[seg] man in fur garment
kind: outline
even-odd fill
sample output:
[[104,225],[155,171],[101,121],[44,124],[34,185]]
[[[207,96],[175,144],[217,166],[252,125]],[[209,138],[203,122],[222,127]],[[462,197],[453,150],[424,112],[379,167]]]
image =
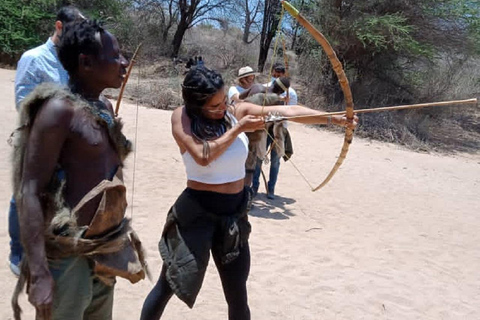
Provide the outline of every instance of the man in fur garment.
[[26,282],[29,302],[35,306],[37,319],[112,319],[113,291],[116,275],[124,277],[133,282],[143,279],[146,271],[140,243],[125,217],[126,204],[126,189],[123,184],[122,164],[132,146],[121,132],[120,119],[114,119],[112,105],[100,95],[104,89],[121,87],[129,62],[121,55],[116,38],[94,21],[87,20],[80,23],[66,25],[58,50],[58,56],[69,76],[69,89],[52,84],[41,84],[22,102],[19,128],[13,133],[14,149],[14,191],[19,210],[21,235],[25,253],[13,301],[15,319],[20,319],[21,310],[18,305],[18,296]]
[[[69,23],[86,19],[79,9],[70,5],[68,6],[63,6],[57,13],[54,26],[55,30],[52,36],[43,44],[27,51],[23,54],[18,62],[15,78],[15,107],[19,112],[20,104],[25,97],[34,90],[38,84],[46,82],[51,82],[68,85],[68,73],[63,67],[58,58],[56,48],[60,41],[63,30],[63,26]],[[18,277],[20,273],[19,265],[23,254],[23,249],[21,245],[18,216],[15,199],[13,195],[10,202],[8,224],[9,234],[11,239],[9,261],[11,271]]]

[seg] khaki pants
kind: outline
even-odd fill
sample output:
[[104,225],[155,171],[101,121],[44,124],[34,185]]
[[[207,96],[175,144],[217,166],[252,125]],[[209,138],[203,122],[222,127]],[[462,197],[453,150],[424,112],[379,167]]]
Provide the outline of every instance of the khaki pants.
[[83,257],[72,257],[50,262],[50,270],[55,282],[55,288],[53,306],[53,320],[107,320],[112,319],[113,298],[114,286],[107,286],[93,275],[91,267],[88,260]]

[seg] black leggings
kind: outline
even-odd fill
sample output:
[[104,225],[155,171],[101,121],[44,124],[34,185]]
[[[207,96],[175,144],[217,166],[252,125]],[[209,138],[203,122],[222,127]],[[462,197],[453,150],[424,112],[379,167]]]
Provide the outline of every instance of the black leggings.
[[[250,320],[250,311],[248,305],[246,282],[249,274],[250,266],[250,253],[248,243],[244,243],[240,250],[239,257],[227,264],[221,264],[221,257],[213,250],[212,255],[220,276],[224,293],[228,306],[229,320]],[[166,279],[166,267],[162,266],[161,274],[156,284],[147,297],[144,303],[141,315],[141,320],[159,320],[169,300],[172,296],[173,292]],[[196,196],[201,196],[201,201],[206,206],[214,204],[217,214],[221,214],[227,211],[233,212],[226,207],[232,206],[236,207],[235,201],[217,201],[220,194],[202,191],[187,190]],[[243,191],[241,196],[235,194],[235,198],[239,199],[243,198]],[[233,195],[229,195],[225,198],[232,198]],[[220,203],[224,204],[219,206]]]
[[[228,306],[229,320],[250,320],[250,311],[248,306],[246,282],[248,277],[250,266],[250,254],[248,244],[246,244],[241,248],[239,257],[227,265],[222,265],[218,258],[214,256],[214,260],[220,276],[224,293]],[[172,296],[173,292],[168,283],[165,275],[166,269],[164,265],[158,281],[147,297],[144,303],[140,320],[159,320],[168,302]]]

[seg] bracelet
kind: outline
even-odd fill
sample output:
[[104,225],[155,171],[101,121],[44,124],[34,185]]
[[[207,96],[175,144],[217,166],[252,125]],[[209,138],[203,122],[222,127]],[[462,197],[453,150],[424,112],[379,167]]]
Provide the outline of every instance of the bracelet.
[[203,140],[203,150],[202,155],[203,159],[208,161],[208,160],[210,156],[210,146],[208,142],[209,141]]

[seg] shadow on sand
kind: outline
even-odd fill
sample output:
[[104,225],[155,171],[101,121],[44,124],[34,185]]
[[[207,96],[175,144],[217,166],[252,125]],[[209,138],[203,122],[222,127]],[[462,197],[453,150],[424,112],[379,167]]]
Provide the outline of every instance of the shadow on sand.
[[262,193],[258,193],[254,199],[252,208],[248,215],[261,218],[281,220],[287,219],[295,215],[289,210],[284,206],[292,204],[297,200],[290,198],[288,198],[276,195],[274,200],[267,198],[266,194]]

